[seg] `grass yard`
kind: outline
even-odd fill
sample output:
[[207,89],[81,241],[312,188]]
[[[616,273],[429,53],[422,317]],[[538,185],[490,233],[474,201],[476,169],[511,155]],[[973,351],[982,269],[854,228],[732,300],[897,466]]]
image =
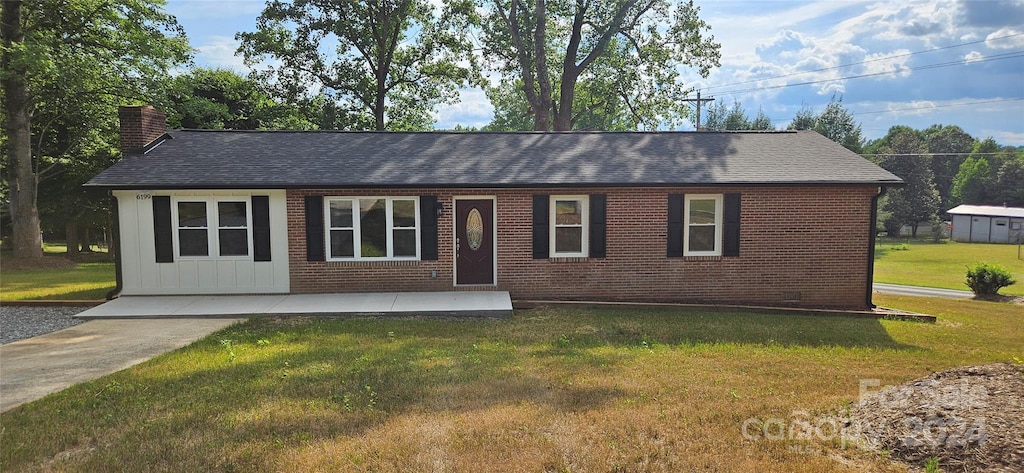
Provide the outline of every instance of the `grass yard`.
[[4,271],[0,274],[0,301],[30,300],[35,299],[58,300],[103,300],[107,292],[113,289],[115,285],[113,263],[80,263],[75,269],[51,269]]
[[878,295],[877,303],[940,316],[936,324],[852,318],[751,314],[662,309],[641,310],[544,308],[517,312],[511,319],[478,321],[366,319],[254,319],[133,368],[80,385],[0,415],[0,471],[448,471],[905,471],[885,456],[827,441],[771,440],[762,435],[743,437],[745,420],[793,419],[838,412],[857,399],[861,379],[880,379],[882,385],[899,383],[950,367],[1024,358],[1024,313],[1019,306],[966,300],[941,300]]
[[[106,251],[93,245],[93,250],[98,253],[91,255],[82,255],[84,262],[80,262],[75,268],[52,267],[40,269],[26,269],[10,270],[5,268],[4,261],[11,256],[9,251],[0,251],[0,301],[35,300],[102,300],[115,285],[114,263],[100,260],[106,258]],[[66,245],[46,243],[43,247],[45,260],[55,259],[66,265]]]
[[965,283],[967,267],[978,262],[985,262],[999,264],[1010,271],[1017,283],[1001,290],[1000,294],[1013,295],[1024,295],[1024,260],[1017,259],[1017,245],[949,242],[939,244],[917,240],[913,241],[884,239],[881,245],[877,247],[874,274],[874,282],[953,289],[969,290]]

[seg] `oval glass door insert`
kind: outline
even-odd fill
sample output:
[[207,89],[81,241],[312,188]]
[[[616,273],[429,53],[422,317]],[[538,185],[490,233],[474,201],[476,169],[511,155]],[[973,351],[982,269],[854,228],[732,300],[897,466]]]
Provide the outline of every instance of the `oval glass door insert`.
[[477,208],[472,208],[468,215],[466,225],[466,234],[470,248],[475,251],[481,248],[484,228],[481,215]]

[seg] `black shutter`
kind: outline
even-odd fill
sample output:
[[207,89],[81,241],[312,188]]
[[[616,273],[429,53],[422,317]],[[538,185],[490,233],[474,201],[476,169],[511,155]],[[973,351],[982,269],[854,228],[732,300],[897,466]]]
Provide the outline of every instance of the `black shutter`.
[[170,196],[152,196],[154,226],[155,248],[156,263],[168,263],[174,261],[173,252],[173,234]]
[[254,261],[261,262],[272,261],[271,252],[271,238],[270,221],[269,196],[263,196],[255,195],[251,197],[253,230],[253,251]]
[[730,257],[735,257],[739,256],[740,248],[740,212],[741,194],[737,193],[724,194],[724,201],[723,218],[724,222],[723,233],[723,256]]
[[324,243],[325,239],[324,226],[323,196],[305,196],[306,241],[307,251],[307,261],[325,261],[325,250]]
[[532,239],[534,259],[549,259],[549,195],[533,195],[533,232]]
[[684,204],[685,194],[668,194],[668,216],[667,220],[668,224],[667,235],[667,257],[679,257],[683,256]]
[[431,195],[420,196],[420,232],[421,260],[438,260],[438,220],[436,211],[438,200],[437,196]]
[[604,258],[606,255],[606,194],[593,194],[589,196],[589,257],[594,258]]

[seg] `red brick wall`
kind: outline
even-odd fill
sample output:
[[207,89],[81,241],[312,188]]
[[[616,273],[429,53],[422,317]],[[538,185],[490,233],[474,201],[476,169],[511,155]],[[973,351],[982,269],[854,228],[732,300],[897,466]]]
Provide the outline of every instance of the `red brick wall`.
[[[291,287],[294,293],[409,291],[453,291],[453,196],[496,196],[498,285],[493,289],[509,291],[514,299],[612,300],[625,301],[681,301],[865,308],[870,204],[875,187],[750,187],[746,188],[631,188],[468,190],[414,189],[369,191],[291,190],[287,193]],[[438,261],[351,263],[306,261],[304,195],[375,196],[421,195],[438,195],[446,210],[439,222]],[[532,194],[600,194],[607,194],[607,258],[599,259],[582,258],[541,260],[532,258]],[[668,193],[709,194],[733,192],[742,193],[740,257],[666,258]]]
[[145,106],[119,106],[118,114],[120,126],[120,148],[123,154],[141,153],[142,148],[161,136],[166,130],[166,114],[162,111],[146,104]]

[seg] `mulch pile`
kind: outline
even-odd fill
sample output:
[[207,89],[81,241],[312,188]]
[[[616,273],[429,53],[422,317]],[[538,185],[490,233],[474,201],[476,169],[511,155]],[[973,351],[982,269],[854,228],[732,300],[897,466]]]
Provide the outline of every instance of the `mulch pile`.
[[933,457],[944,471],[1024,472],[1024,366],[1001,363],[981,366],[963,367],[941,372],[900,385],[887,387],[865,396],[852,408],[844,430],[858,434],[868,448],[889,451],[894,458],[920,466]]

